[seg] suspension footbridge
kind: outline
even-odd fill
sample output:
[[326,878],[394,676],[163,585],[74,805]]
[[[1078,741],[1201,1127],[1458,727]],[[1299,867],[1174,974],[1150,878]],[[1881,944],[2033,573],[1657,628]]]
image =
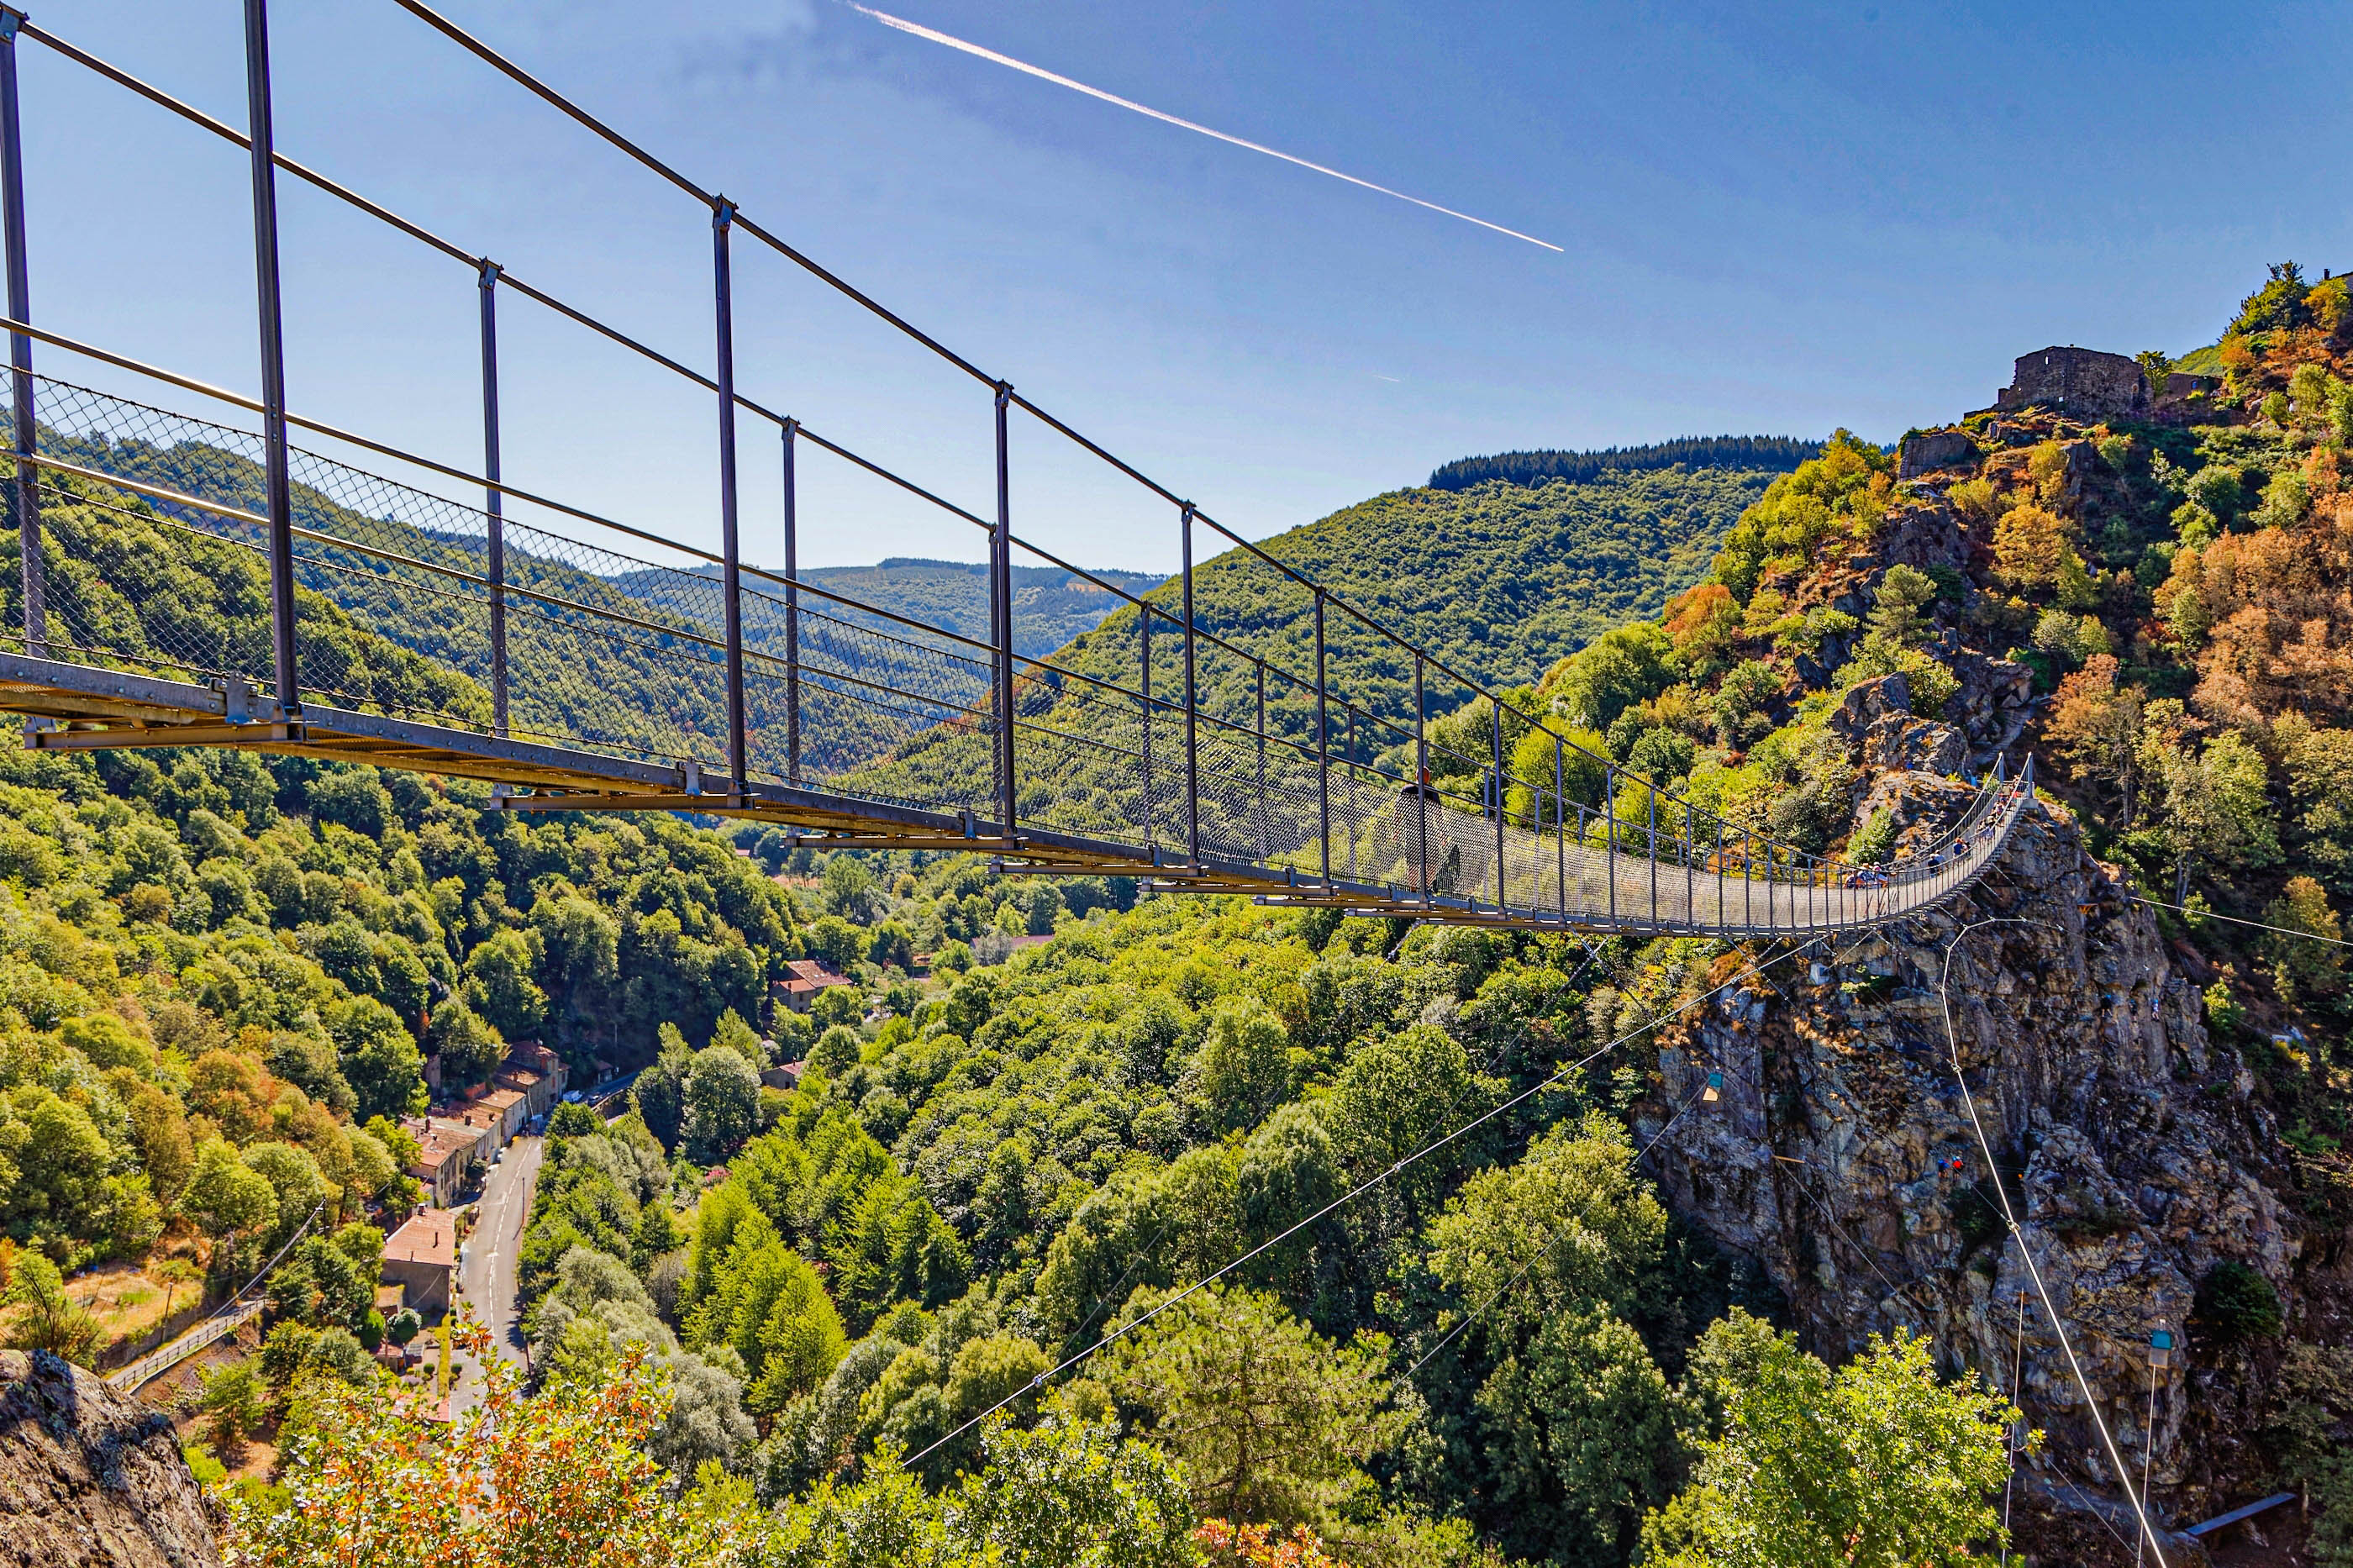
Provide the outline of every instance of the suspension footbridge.
[[[1569,741],[1550,713],[1525,713],[1401,631],[1253,543],[866,295],[416,0],[396,1],[450,41],[678,189],[711,233],[713,355],[705,373],[276,150],[265,0],[245,0],[248,122],[239,130],[0,6],[0,207],[5,207],[10,512],[20,566],[0,632],[0,705],[27,716],[26,744],[45,751],[211,746],[353,761],[490,781],[498,810],[681,811],[784,823],[810,847],[981,850],[1037,872],[1139,875],[1159,889],[1234,891],[1361,912],[1530,928],[1743,937],[1817,935],[1897,920],[1952,898],[1982,874],[2032,800],[2031,776],[1993,770],[1936,840],[1883,867],[1841,865],[1689,803]],[[25,41],[244,152],[251,172],[260,368],[257,395],[216,385],[34,321],[17,84]],[[482,442],[462,460],[412,451],[287,405],[277,216],[280,176],[362,213],[447,259],[479,305]],[[598,336],[710,395],[721,543],[708,550],[501,479],[499,316],[510,300]],[[737,388],[733,248],[744,241],[780,257],[972,383],[995,449],[995,496],[969,508]],[[804,472],[818,462],[969,524],[986,551],[986,632],[845,596],[798,571]],[[1184,567],[1164,588],[1134,595],[1014,531],[1015,432],[1102,466],[1176,526]],[[1016,563],[1053,567],[1119,602],[1080,651],[1026,656],[1014,637]],[[1196,616],[1195,544],[1208,532],[1304,635],[1252,645]],[[769,563],[745,558],[739,479],[749,432],[760,432],[782,483]],[[1475,752],[1436,737],[1429,717],[1484,697],[1488,735]],[[1397,674],[1386,688],[1351,689],[1329,656],[1343,640]],[[139,399],[87,384],[151,385]]]

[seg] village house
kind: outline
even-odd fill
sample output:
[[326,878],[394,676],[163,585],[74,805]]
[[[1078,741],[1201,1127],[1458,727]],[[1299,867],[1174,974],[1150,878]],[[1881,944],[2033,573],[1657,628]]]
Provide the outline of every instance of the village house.
[[404,1119],[401,1125],[418,1142],[418,1159],[407,1168],[407,1173],[417,1178],[425,1187],[434,1205],[445,1207],[453,1203],[464,1184],[468,1167],[478,1159],[486,1158],[483,1129],[435,1115],[425,1119]]
[[849,984],[849,980],[838,970],[819,960],[801,959],[786,962],[787,977],[776,983],[775,988],[777,998],[793,1012],[805,1014],[809,1011],[817,996],[826,989]]
[[457,1265],[456,1215],[448,1207],[421,1207],[385,1240],[381,1274],[385,1282],[400,1287],[403,1305],[425,1314],[448,1309],[451,1282]]
[[477,1157],[487,1160],[500,1150],[519,1131],[531,1114],[526,1096],[516,1089],[476,1086],[467,1090],[461,1098],[433,1106],[431,1117],[473,1129],[480,1141]]
[[567,1068],[562,1058],[553,1050],[533,1042],[520,1042],[512,1047],[492,1081],[499,1089],[514,1091],[524,1097],[526,1121],[548,1113],[560,1100],[566,1085]]

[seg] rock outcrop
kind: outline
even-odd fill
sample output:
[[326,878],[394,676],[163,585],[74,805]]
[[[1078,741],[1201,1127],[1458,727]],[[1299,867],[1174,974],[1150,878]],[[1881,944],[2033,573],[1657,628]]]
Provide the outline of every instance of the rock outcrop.
[[0,1568],[216,1568],[220,1560],[208,1504],[183,1458],[168,1418],[117,1395],[100,1377],[46,1352],[0,1352]]
[[[1756,1261],[1786,1297],[1810,1347],[1841,1359],[1876,1331],[1930,1332],[1953,1371],[1974,1369],[2017,1399],[2048,1442],[2034,1464],[2048,1494],[2074,1483],[2117,1497],[2116,1476],[2026,1266],[2031,1256],[2136,1482],[2148,1463],[2157,1510],[2179,1522],[2204,1517],[2253,1419],[2256,1378],[2214,1372],[2231,1353],[2205,1344],[2191,1311],[2199,1282],[2223,1261],[2253,1267],[2293,1305],[2299,1226],[2262,1176],[2270,1139],[2242,1063],[2207,1037],[2200,994],[2112,868],[2094,861],[2064,811],[2042,806],[2025,817],[1992,874],[1962,900],[1925,918],[1810,950],[1733,988],[1662,1040],[1667,1091],[1644,1111],[1651,1135],[1667,1119],[1684,1073],[1715,1069],[1725,1079],[1722,1100],[1681,1119],[1652,1158],[1669,1202],[1722,1245]],[[1950,730],[1904,718],[1897,694],[1877,682],[1852,692],[1839,727],[1884,761],[1926,748],[1945,762]],[[1916,772],[1881,774],[1857,813],[1894,807],[1905,842],[1936,832],[1967,806],[1967,786]],[[2150,1400],[2150,1333],[2162,1327],[2179,1348]],[[2012,1235],[2001,1216],[2005,1194],[2021,1223]],[[1989,1169],[1971,1111],[1994,1154]]]
[[1899,445],[1897,478],[1910,480],[1942,468],[1976,461],[1978,447],[1964,430],[1948,429],[1905,437]]

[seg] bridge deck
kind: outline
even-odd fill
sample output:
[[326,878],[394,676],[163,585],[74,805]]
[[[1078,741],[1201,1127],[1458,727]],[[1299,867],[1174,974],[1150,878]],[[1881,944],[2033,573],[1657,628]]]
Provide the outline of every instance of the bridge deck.
[[[1715,934],[1732,938],[1817,934],[1881,923],[1933,906],[1971,884],[1998,853],[2032,795],[2024,780],[1988,787],[1935,851],[1893,868],[1803,869],[1759,861],[1743,869],[1736,856],[1659,835],[1657,856],[1609,847],[1607,824],[1588,824],[1585,840],[1456,810],[1435,792],[1344,785],[1356,824],[1348,846],[1388,845],[1388,858],[1358,857],[1374,875],[1322,875],[1323,846],[1293,844],[1267,859],[1181,857],[1159,847],[1016,824],[1013,833],[976,812],[948,813],[754,779],[738,790],[690,760],[665,764],[313,703],[290,715],[233,681],[212,686],[0,651],[0,706],[32,716],[25,743],[47,751],[218,746],[374,764],[492,782],[500,808],[514,810],[670,810],[770,821],[808,830],[812,846],[961,849],[993,853],[1039,870],[1147,875],[1165,887],[1261,893],[1282,901],[1458,922],[1642,934]],[[1505,869],[1500,900],[1464,881],[1465,860],[1477,878],[1492,878],[1499,842]],[[1620,822],[1621,841],[1643,845],[1647,832]]]

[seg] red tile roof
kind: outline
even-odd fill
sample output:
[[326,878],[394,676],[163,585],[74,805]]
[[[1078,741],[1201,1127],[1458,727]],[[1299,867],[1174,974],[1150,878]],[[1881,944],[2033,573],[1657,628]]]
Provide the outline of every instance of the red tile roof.
[[389,1237],[385,1243],[384,1257],[386,1262],[409,1262],[448,1268],[456,1267],[455,1210],[428,1208],[420,1210]]

